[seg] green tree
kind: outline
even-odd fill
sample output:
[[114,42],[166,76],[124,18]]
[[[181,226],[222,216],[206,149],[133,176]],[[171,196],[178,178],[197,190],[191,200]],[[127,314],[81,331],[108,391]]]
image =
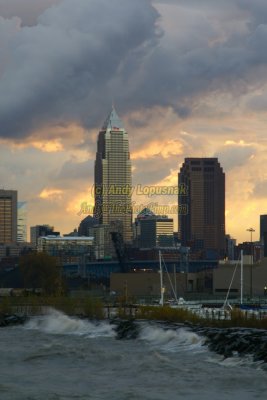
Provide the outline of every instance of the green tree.
[[49,255],[45,253],[32,253],[25,255],[21,256],[19,262],[19,267],[21,271],[23,277],[24,283],[24,288],[29,288],[34,290],[38,289],[42,289],[43,293],[48,295],[57,294],[62,294],[63,288],[63,284],[61,274],[61,269],[58,264],[57,258]]

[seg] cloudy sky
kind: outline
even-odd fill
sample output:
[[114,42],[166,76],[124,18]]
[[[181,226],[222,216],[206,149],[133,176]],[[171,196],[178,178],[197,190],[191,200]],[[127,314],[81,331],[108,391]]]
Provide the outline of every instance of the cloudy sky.
[[[226,175],[226,231],[240,241],[249,240],[249,226],[256,228],[255,239],[259,237],[259,214],[267,213],[267,137],[266,133],[267,121],[267,0],[20,0],[0,0],[0,186],[7,189],[18,189],[19,199],[28,201],[28,225],[48,223],[65,234],[77,226],[83,216],[78,215],[81,203],[93,204],[92,193],[93,173],[97,134],[114,102],[129,134],[133,171],[133,185],[176,185],[178,172],[184,157],[218,157]],[[134,194],[134,201],[138,204],[157,203],[161,205],[176,203],[176,196],[141,197]]]

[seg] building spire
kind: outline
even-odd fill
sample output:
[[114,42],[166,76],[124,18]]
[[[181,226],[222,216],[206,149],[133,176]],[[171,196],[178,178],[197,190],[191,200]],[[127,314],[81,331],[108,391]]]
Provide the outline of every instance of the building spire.
[[116,110],[115,109],[113,101],[112,103],[112,109],[110,113],[104,123],[102,127],[103,130],[112,129],[118,130],[124,129],[123,123],[117,114]]

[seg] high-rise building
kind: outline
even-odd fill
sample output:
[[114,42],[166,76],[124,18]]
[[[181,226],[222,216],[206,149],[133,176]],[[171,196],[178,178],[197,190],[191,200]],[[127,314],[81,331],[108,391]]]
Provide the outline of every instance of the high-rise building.
[[116,258],[116,252],[114,244],[112,240],[112,232],[116,232],[122,235],[122,221],[115,221],[114,223],[112,222],[108,225],[100,224],[89,228],[89,236],[94,237],[94,255],[96,260],[110,260]]
[[37,246],[38,242],[38,238],[43,237],[50,236],[59,236],[60,234],[60,232],[56,232],[54,231],[54,227],[49,225],[37,225],[30,228],[30,237],[31,243],[35,246]]
[[226,258],[229,260],[235,260],[235,253],[236,243],[236,239],[232,238],[228,233],[225,237],[226,249]]
[[266,234],[267,232],[267,216],[266,214],[264,215],[260,215],[260,241],[263,242],[265,232]]
[[7,243],[15,243],[17,240],[17,190],[5,190],[1,189],[0,192],[0,243],[6,244]]
[[117,221],[122,221],[122,234],[125,242],[131,242],[132,238],[132,220],[131,189],[132,184],[131,175],[131,163],[130,159],[128,135],[114,108],[113,108],[105,122],[98,136],[97,149],[95,165],[95,200],[94,217],[97,218],[100,225],[108,225]]
[[[50,236],[43,236],[38,238],[38,242],[37,249],[38,252],[46,252],[52,256],[61,257],[66,261],[73,262],[73,257],[78,257],[87,254],[91,253],[91,249],[93,248],[93,237],[76,236],[72,237],[67,237],[48,235]],[[87,247],[90,246],[90,249]]]
[[260,242],[262,246],[263,244],[263,256],[266,257],[267,257],[267,216],[266,214],[264,215],[260,215]]
[[78,228],[78,235],[81,236],[89,236],[89,229],[93,227],[95,225],[97,225],[97,220],[93,217],[89,215],[83,219],[80,223],[80,224]]
[[225,175],[217,158],[186,158],[182,166],[178,175],[179,195],[178,194],[179,211],[183,209],[183,212],[179,212],[178,220],[179,224],[179,235],[182,245],[191,247],[193,251],[201,253],[205,258],[223,258],[225,255]]
[[136,243],[139,248],[169,247],[172,247],[174,244],[173,229],[173,219],[163,215],[155,215],[152,211],[147,208],[145,208],[138,214],[134,224],[135,232],[135,239]]
[[27,241],[27,203],[25,202],[18,202],[17,205],[17,242],[20,243],[26,243]]

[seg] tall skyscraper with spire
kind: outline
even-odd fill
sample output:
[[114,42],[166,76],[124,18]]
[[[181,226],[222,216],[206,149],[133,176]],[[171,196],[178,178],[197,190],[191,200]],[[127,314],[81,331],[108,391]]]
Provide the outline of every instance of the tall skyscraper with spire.
[[131,176],[131,163],[130,159],[128,135],[121,121],[113,107],[98,135],[97,149],[95,165],[95,204],[94,215],[98,220],[99,224],[104,225],[109,225],[115,222],[121,222],[123,238],[126,243],[132,241],[132,217],[131,194],[132,181]]

